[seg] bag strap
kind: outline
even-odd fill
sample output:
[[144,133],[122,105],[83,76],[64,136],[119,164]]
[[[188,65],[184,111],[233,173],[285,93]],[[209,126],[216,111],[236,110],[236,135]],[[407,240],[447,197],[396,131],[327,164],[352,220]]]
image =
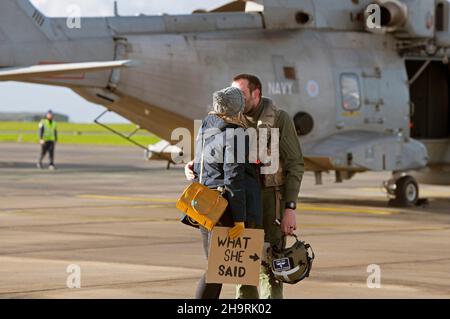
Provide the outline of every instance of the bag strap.
[[204,153],[205,143],[204,134],[202,130],[201,134],[202,142],[201,163],[200,172],[199,183],[202,184],[203,175],[204,167]]

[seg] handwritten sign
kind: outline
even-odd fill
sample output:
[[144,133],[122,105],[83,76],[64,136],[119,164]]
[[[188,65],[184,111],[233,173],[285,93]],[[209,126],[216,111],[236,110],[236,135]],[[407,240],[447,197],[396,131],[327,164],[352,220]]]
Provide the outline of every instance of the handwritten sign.
[[220,283],[239,284],[259,286],[259,274],[264,242],[264,231],[255,229],[245,229],[243,235],[233,240],[228,237],[228,232],[230,228],[220,227],[215,227],[212,232],[211,244],[208,262],[208,269],[206,279],[206,283]]

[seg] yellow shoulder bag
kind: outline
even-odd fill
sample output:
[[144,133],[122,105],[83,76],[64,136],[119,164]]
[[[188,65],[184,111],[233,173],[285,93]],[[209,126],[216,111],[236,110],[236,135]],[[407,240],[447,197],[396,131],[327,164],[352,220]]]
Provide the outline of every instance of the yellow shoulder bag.
[[199,182],[193,182],[190,186],[186,188],[176,204],[176,207],[200,225],[211,231],[220,219],[228,206],[228,202],[222,195],[223,192],[219,189],[211,189],[203,185],[202,182],[204,163],[204,152],[205,142],[203,138],[202,144],[201,163],[201,170],[199,180]]

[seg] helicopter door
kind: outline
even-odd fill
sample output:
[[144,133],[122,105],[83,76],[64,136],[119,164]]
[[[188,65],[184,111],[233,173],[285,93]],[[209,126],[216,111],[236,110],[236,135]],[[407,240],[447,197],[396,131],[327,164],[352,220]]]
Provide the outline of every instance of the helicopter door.
[[430,62],[421,74],[419,71],[424,65],[425,61],[421,60],[408,60],[406,63],[407,72],[410,80],[418,74],[420,74],[410,86],[410,96],[413,106],[411,121],[411,137],[419,139],[444,139],[450,137],[450,93],[450,80],[449,82],[450,75],[449,66],[439,61]]

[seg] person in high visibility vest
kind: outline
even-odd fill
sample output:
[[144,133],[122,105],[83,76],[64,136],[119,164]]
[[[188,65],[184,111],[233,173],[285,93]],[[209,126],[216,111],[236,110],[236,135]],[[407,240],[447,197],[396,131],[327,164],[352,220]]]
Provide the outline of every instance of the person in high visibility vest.
[[41,148],[41,153],[37,167],[41,169],[43,167],[42,162],[48,151],[49,154],[50,163],[49,167],[50,171],[55,169],[54,160],[55,146],[57,142],[58,138],[57,131],[57,125],[53,118],[53,113],[51,110],[46,113],[46,118],[42,119],[39,124],[39,137]]

